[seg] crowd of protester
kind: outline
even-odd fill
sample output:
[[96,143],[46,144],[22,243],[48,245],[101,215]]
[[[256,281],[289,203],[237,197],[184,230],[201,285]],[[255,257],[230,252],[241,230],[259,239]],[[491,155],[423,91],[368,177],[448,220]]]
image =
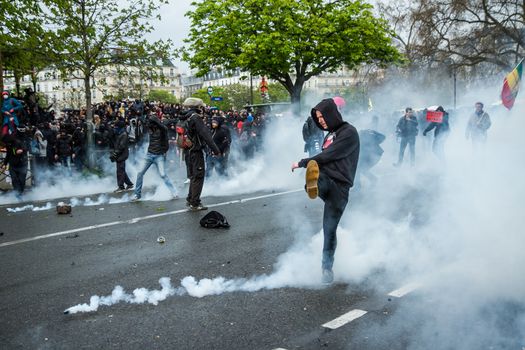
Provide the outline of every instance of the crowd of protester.
[[[14,146],[14,140],[23,151],[18,155],[20,159],[19,164],[30,162],[32,183],[39,184],[39,174],[49,170],[61,172],[65,176],[70,176],[75,172],[81,173],[88,167],[88,137],[91,132],[93,143],[92,153],[95,167],[100,166],[114,150],[118,136],[117,131],[123,124],[128,137],[129,155],[134,158],[138,151],[148,140],[149,116],[156,116],[168,129],[170,149],[169,153],[170,157],[179,156],[181,152],[176,145],[178,123],[183,111],[181,104],[168,104],[151,101],[132,100],[110,101],[92,105],[92,123],[88,125],[86,110],[65,109],[59,112],[46,108],[39,107],[34,92],[26,88],[26,95],[19,99],[12,97],[8,91],[3,92],[1,143],[5,147]],[[208,177],[214,171],[221,175],[227,175],[230,151],[235,150],[244,159],[252,158],[262,148],[262,138],[267,121],[265,114],[244,110],[238,111],[234,110],[224,111],[207,106],[202,108],[203,121],[210,130],[221,151],[221,158],[211,157],[211,152],[207,152],[210,156],[206,158]],[[23,192],[23,186],[12,183],[19,195]],[[27,167],[19,172],[27,173]],[[14,171],[9,171],[11,178]],[[4,168],[3,173],[7,176]]]

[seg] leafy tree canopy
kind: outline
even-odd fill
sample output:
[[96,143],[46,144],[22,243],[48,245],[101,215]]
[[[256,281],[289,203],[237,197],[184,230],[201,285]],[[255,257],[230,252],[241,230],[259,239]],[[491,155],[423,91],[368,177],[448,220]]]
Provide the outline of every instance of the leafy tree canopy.
[[352,68],[364,63],[383,64],[400,60],[400,55],[391,42],[391,32],[384,20],[374,17],[371,11],[372,6],[361,1],[343,0],[332,1],[320,0],[204,0],[194,3],[196,9],[186,14],[191,20],[191,30],[186,42],[188,46],[183,49],[183,58],[189,62],[191,67],[198,69],[199,74],[204,74],[212,68],[234,69],[238,68],[256,75],[264,75],[282,84],[291,95],[292,102],[299,101],[304,82],[321,73],[336,71],[342,64]]
[[177,103],[177,100],[175,96],[168,91],[164,90],[150,90],[147,99],[153,101],[158,101],[164,103],[168,103],[173,104]]

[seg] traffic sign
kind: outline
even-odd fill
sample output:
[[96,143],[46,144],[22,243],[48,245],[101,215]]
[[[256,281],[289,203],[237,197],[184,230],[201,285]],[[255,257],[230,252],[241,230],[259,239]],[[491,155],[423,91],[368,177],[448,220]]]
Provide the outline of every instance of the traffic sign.
[[214,101],[223,101],[223,97],[217,96],[213,97],[211,97],[211,100]]

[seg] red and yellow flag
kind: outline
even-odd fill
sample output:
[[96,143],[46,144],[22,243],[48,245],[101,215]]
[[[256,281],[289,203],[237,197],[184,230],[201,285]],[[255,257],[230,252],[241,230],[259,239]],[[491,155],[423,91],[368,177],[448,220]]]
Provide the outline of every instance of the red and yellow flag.
[[519,90],[519,86],[522,74],[523,62],[523,58],[522,61],[517,65],[515,69],[508,74],[505,78],[501,94],[501,99],[504,106],[509,110],[513,107],[515,99],[517,95]]

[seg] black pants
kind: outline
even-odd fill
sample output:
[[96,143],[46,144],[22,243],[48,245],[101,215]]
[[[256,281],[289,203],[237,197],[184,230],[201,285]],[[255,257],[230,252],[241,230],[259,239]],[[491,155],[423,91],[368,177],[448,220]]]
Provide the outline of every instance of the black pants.
[[27,166],[22,166],[20,167],[11,167],[9,168],[9,172],[11,177],[13,189],[17,192],[17,195],[21,195],[24,191],[26,182],[27,170]]
[[337,244],[337,237],[336,233],[339,222],[343,214],[348,201],[349,186],[336,182],[321,171],[318,182],[319,196],[324,202],[323,225],[324,239],[322,265],[323,269],[331,270],[333,265],[335,252]]
[[125,165],[126,161],[125,160],[120,162],[116,162],[116,167],[117,183],[119,188],[124,188],[124,184],[128,185],[129,186],[133,185],[126,172]]
[[202,150],[192,150],[188,152],[189,156],[187,160],[189,167],[190,174],[190,179],[189,192],[187,197],[187,201],[192,205],[195,206],[199,205],[201,201],[200,197],[204,183],[205,171],[205,166],[204,155]]

